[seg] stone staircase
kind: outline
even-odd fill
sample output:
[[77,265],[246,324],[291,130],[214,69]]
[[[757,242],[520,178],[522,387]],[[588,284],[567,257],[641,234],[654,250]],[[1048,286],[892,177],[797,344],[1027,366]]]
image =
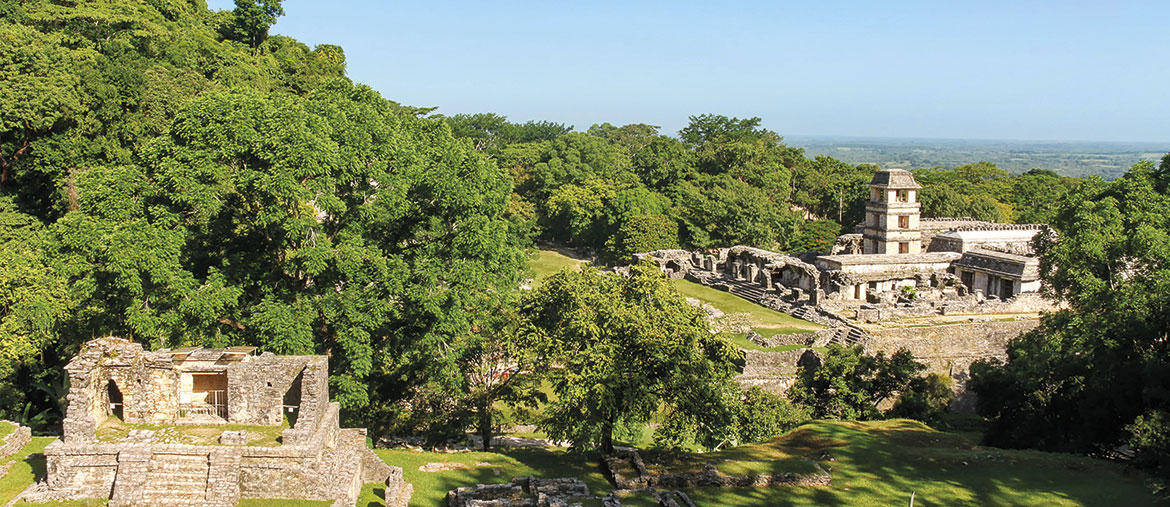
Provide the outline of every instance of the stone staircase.
[[225,447],[222,451],[212,453],[168,452],[151,453],[150,448],[125,451],[119,457],[118,476],[109,506],[231,507],[239,502],[238,476],[239,470],[239,453]]
[[860,345],[864,345],[868,335],[863,331],[857,328],[850,326],[831,327],[827,333],[821,333],[817,340],[813,344],[813,346],[820,347],[828,346],[830,344],[836,344],[845,346]]
[[731,294],[756,303],[760,303],[766,295],[774,295],[774,291],[767,291],[757,283],[744,281],[732,280],[724,280],[723,283]]
[[208,456],[204,455],[156,454],[150,462],[143,488],[143,496],[160,504],[174,504],[200,502],[206,499],[208,477],[210,468]]

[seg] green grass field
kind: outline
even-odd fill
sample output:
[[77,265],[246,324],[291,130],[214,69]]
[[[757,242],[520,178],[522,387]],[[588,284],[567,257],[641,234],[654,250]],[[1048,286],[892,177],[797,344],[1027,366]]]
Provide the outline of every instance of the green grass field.
[[[828,487],[700,489],[685,490],[698,505],[706,507],[833,505],[848,506],[907,505],[913,491],[916,506],[1059,505],[1063,506],[1126,505],[1153,505],[1154,498],[1143,484],[1143,476],[1112,463],[1072,455],[980,447],[960,435],[936,431],[915,421],[894,420],[874,422],[813,422],[766,443],[743,446],[714,453],[690,456],[687,461],[713,461],[720,470],[735,472],[799,471],[808,465],[798,461],[777,462],[773,460],[817,459],[826,449],[835,459],[820,463],[831,470],[834,482]],[[403,467],[406,479],[414,484],[415,494],[411,506],[438,507],[447,490],[479,483],[497,483],[528,474],[547,477],[574,476],[584,478],[594,493],[607,494],[611,488],[602,478],[592,456],[573,455],[562,450],[527,449],[487,453],[445,454],[379,450],[378,454],[389,463]],[[433,461],[453,461],[470,465],[468,469],[429,473],[419,471],[418,466]],[[649,494],[637,494],[622,499],[630,506],[655,505]],[[657,459],[654,451],[642,453],[647,460]]]
[[584,261],[574,259],[554,250],[540,249],[529,257],[529,265],[533,271],[536,280],[542,279],[562,270],[568,268],[578,269],[583,264],[588,264]]
[[740,313],[748,313],[751,326],[760,334],[766,336],[789,333],[813,332],[824,327],[786,314],[769,309],[729,293],[686,280],[676,280],[674,284],[677,290],[686,297],[694,298],[709,304],[727,314]]
[[[705,454],[673,455],[670,469],[712,461],[721,472],[754,473],[802,470],[808,466],[799,459],[816,459],[833,474],[831,487],[701,488],[685,490],[702,507],[810,506],[815,505],[863,506],[907,505],[912,492],[915,506],[1039,506],[1156,505],[1155,498],[1144,485],[1144,475],[1117,464],[1075,455],[1022,450],[1008,450],[978,446],[961,433],[940,432],[909,419],[871,422],[820,421],[809,423],[773,440]],[[403,468],[405,479],[415,486],[410,506],[440,507],[448,490],[483,483],[502,483],[521,476],[582,478],[594,494],[605,495],[613,489],[601,474],[595,453],[575,454],[564,449],[540,448],[536,449],[505,449],[494,452],[433,453],[404,450],[376,450],[377,454],[389,464]],[[8,502],[44,473],[44,460],[39,454],[53,438],[37,437],[10,460],[16,463],[0,481],[0,502]],[[325,505],[329,502],[318,502],[259,499],[240,502],[245,507]],[[382,506],[382,485],[367,484],[357,504],[364,507]],[[433,462],[458,463],[460,468],[437,472],[423,472],[418,467]],[[636,494],[622,499],[627,506],[654,505],[648,494]],[[670,454],[645,450],[642,454],[652,469]],[[100,499],[48,505],[84,507],[106,504]],[[820,460],[826,450],[833,458]]]
[[[391,465],[402,467],[404,478],[414,486],[414,493],[410,503],[412,507],[440,507],[448,491],[463,486],[509,482],[512,478],[531,475],[539,477],[576,477],[584,480],[594,494],[606,494],[613,489],[600,472],[597,454],[576,454],[560,448],[526,449],[502,449],[498,452],[434,453],[403,450],[375,450],[382,459]],[[449,462],[458,463],[468,468],[435,472],[422,472],[420,466],[433,462]]]

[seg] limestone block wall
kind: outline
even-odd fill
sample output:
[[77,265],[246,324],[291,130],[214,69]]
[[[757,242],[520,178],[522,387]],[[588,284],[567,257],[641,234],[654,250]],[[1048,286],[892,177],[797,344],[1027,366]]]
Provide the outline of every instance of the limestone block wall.
[[31,428],[9,421],[5,421],[15,426],[14,430],[4,438],[4,443],[0,447],[0,459],[9,457],[15,454],[31,441]]
[[118,457],[122,449],[118,446],[107,444],[93,444],[67,445],[62,441],[56,441],[47,446],[45,450],[48,488],[61,493],[54,499],[65,500],[83,498],[110,498],[119,464]]
[[[283,442],[288,445],[300,445],[312,437],[323,417],[327,417],[330,407],[328,385],[328,368],[327,359],[322,356],[311,356],[300,374],[301,390],[301,397],[296,424],[292,428],[285,430],[282,436]],[[337,424],[333,423],[335,429]]]
[[965,384],[969,377],[969,366],[977,360],[992,358],[1005,358],[1008,341],[1039,326],[1039,320],[1018,320],[963,323],[911,328],[891,328],[871,331],[866,346],[866,353],[884,352],[889,355],[904,347],[914,355],[915,359],[926,364],[929,372],[948,375],[956,380],[955,390],[959,395],[959,399],[953,409],[962,410],[972,408],[974,399],[966,393]]
[[267,425],[280,425],[283,420],[282,408],[285,395],[299,378],[301,373],[312,358],[308,356],[276,356],[266,353],[249,361],[238,362],[229,365],[227,370],[228,384],[228,405],[229,421],[238,424]]

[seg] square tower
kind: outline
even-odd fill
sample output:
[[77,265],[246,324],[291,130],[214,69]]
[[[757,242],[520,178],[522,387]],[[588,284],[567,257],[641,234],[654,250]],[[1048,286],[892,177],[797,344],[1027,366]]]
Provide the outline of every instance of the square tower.
[[870,197],[866,206],[866,219],[863,236],[863,254],[919,254],[922,249],[922,240],[920,226],[920,204],[917,200],[917,191],[922,188],[914,179],[910,172],[902,169],[890,169],[877,172],[870,184]]

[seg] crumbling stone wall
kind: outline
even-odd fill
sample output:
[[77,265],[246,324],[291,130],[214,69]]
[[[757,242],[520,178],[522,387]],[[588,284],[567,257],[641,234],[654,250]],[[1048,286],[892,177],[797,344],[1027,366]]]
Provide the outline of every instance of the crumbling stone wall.
[[885,352],[888,356],[901,348],[906,348],[914,355],[915,359],[926,364],[930,373],[938,373],[950,376],[956,380],[955,390],[959,397],[951,410],[972,410],[974,406],[973,393],[966,392],[966,382],[969,378],[969,366],[977,360],[993,358],[1006,359],[1006,348],[1009,341],[1039,326],[1039,320],[1027,320],[974,322],[907,328],[890,328],[872,331],[866,346],[866,353]]
[[0,459],[10,457],[18,452],[31,441],[31,428],[9,421],[5,421],[15,426],[14,430],[3,439],[4,443],[0,447]]
[[[64,437],[45,448],[47,481],[29,497],[37,501],[108,498],[111,505],[182,505],[194,507],[234,506],[241,498],[288,498],[335,501],[335,505],[353,506],[364,482],[386,482],[388,505],[403,507],[408,501],[412,489],[402,481],[401,469],[385,465],[365,444],[365,430],[339,429],[339,405],[328,400],[328,359],[322,356],[275,356],[267,354],[247,360],[232,359],[223,364],[228,376],[229,422],[279,425],[285,393],[298,382],[300,410],[295,425],[284,432],[279,447],[241,446],[247,440],[229,432],[218,447],[159,443],[151,430],[135,430],[121,442],[103,443],[96,441],[96,427],[107,415],[109,399],[104,387],[110,378],[127,386],[122,389],[125,415],[149,422],[177,420],[178,364],[167,351],[147,352],[127,339],[105,338],[89,342],[67,368],[70,380]],[[219,366],[204,356],[218,357],[215,350],[205,350],[200,359],[202,369]]]
[[578,478],[565,478],[543,479],[532,477],[518,477],[505,484],[480,484],[473,488],[462,487],[447,493],[447,507],[547,507],[567,505],[566,499],[590,497],[590,493],[586,484]]
[[233,363],[227,368],[229,414],[233,423],[257,425],[280,425],[283,421],[282,405],[285,395],[299,379],[301,373],[314,358],[307,356],[276,356],[270,353],[265,353],[249,361]]

